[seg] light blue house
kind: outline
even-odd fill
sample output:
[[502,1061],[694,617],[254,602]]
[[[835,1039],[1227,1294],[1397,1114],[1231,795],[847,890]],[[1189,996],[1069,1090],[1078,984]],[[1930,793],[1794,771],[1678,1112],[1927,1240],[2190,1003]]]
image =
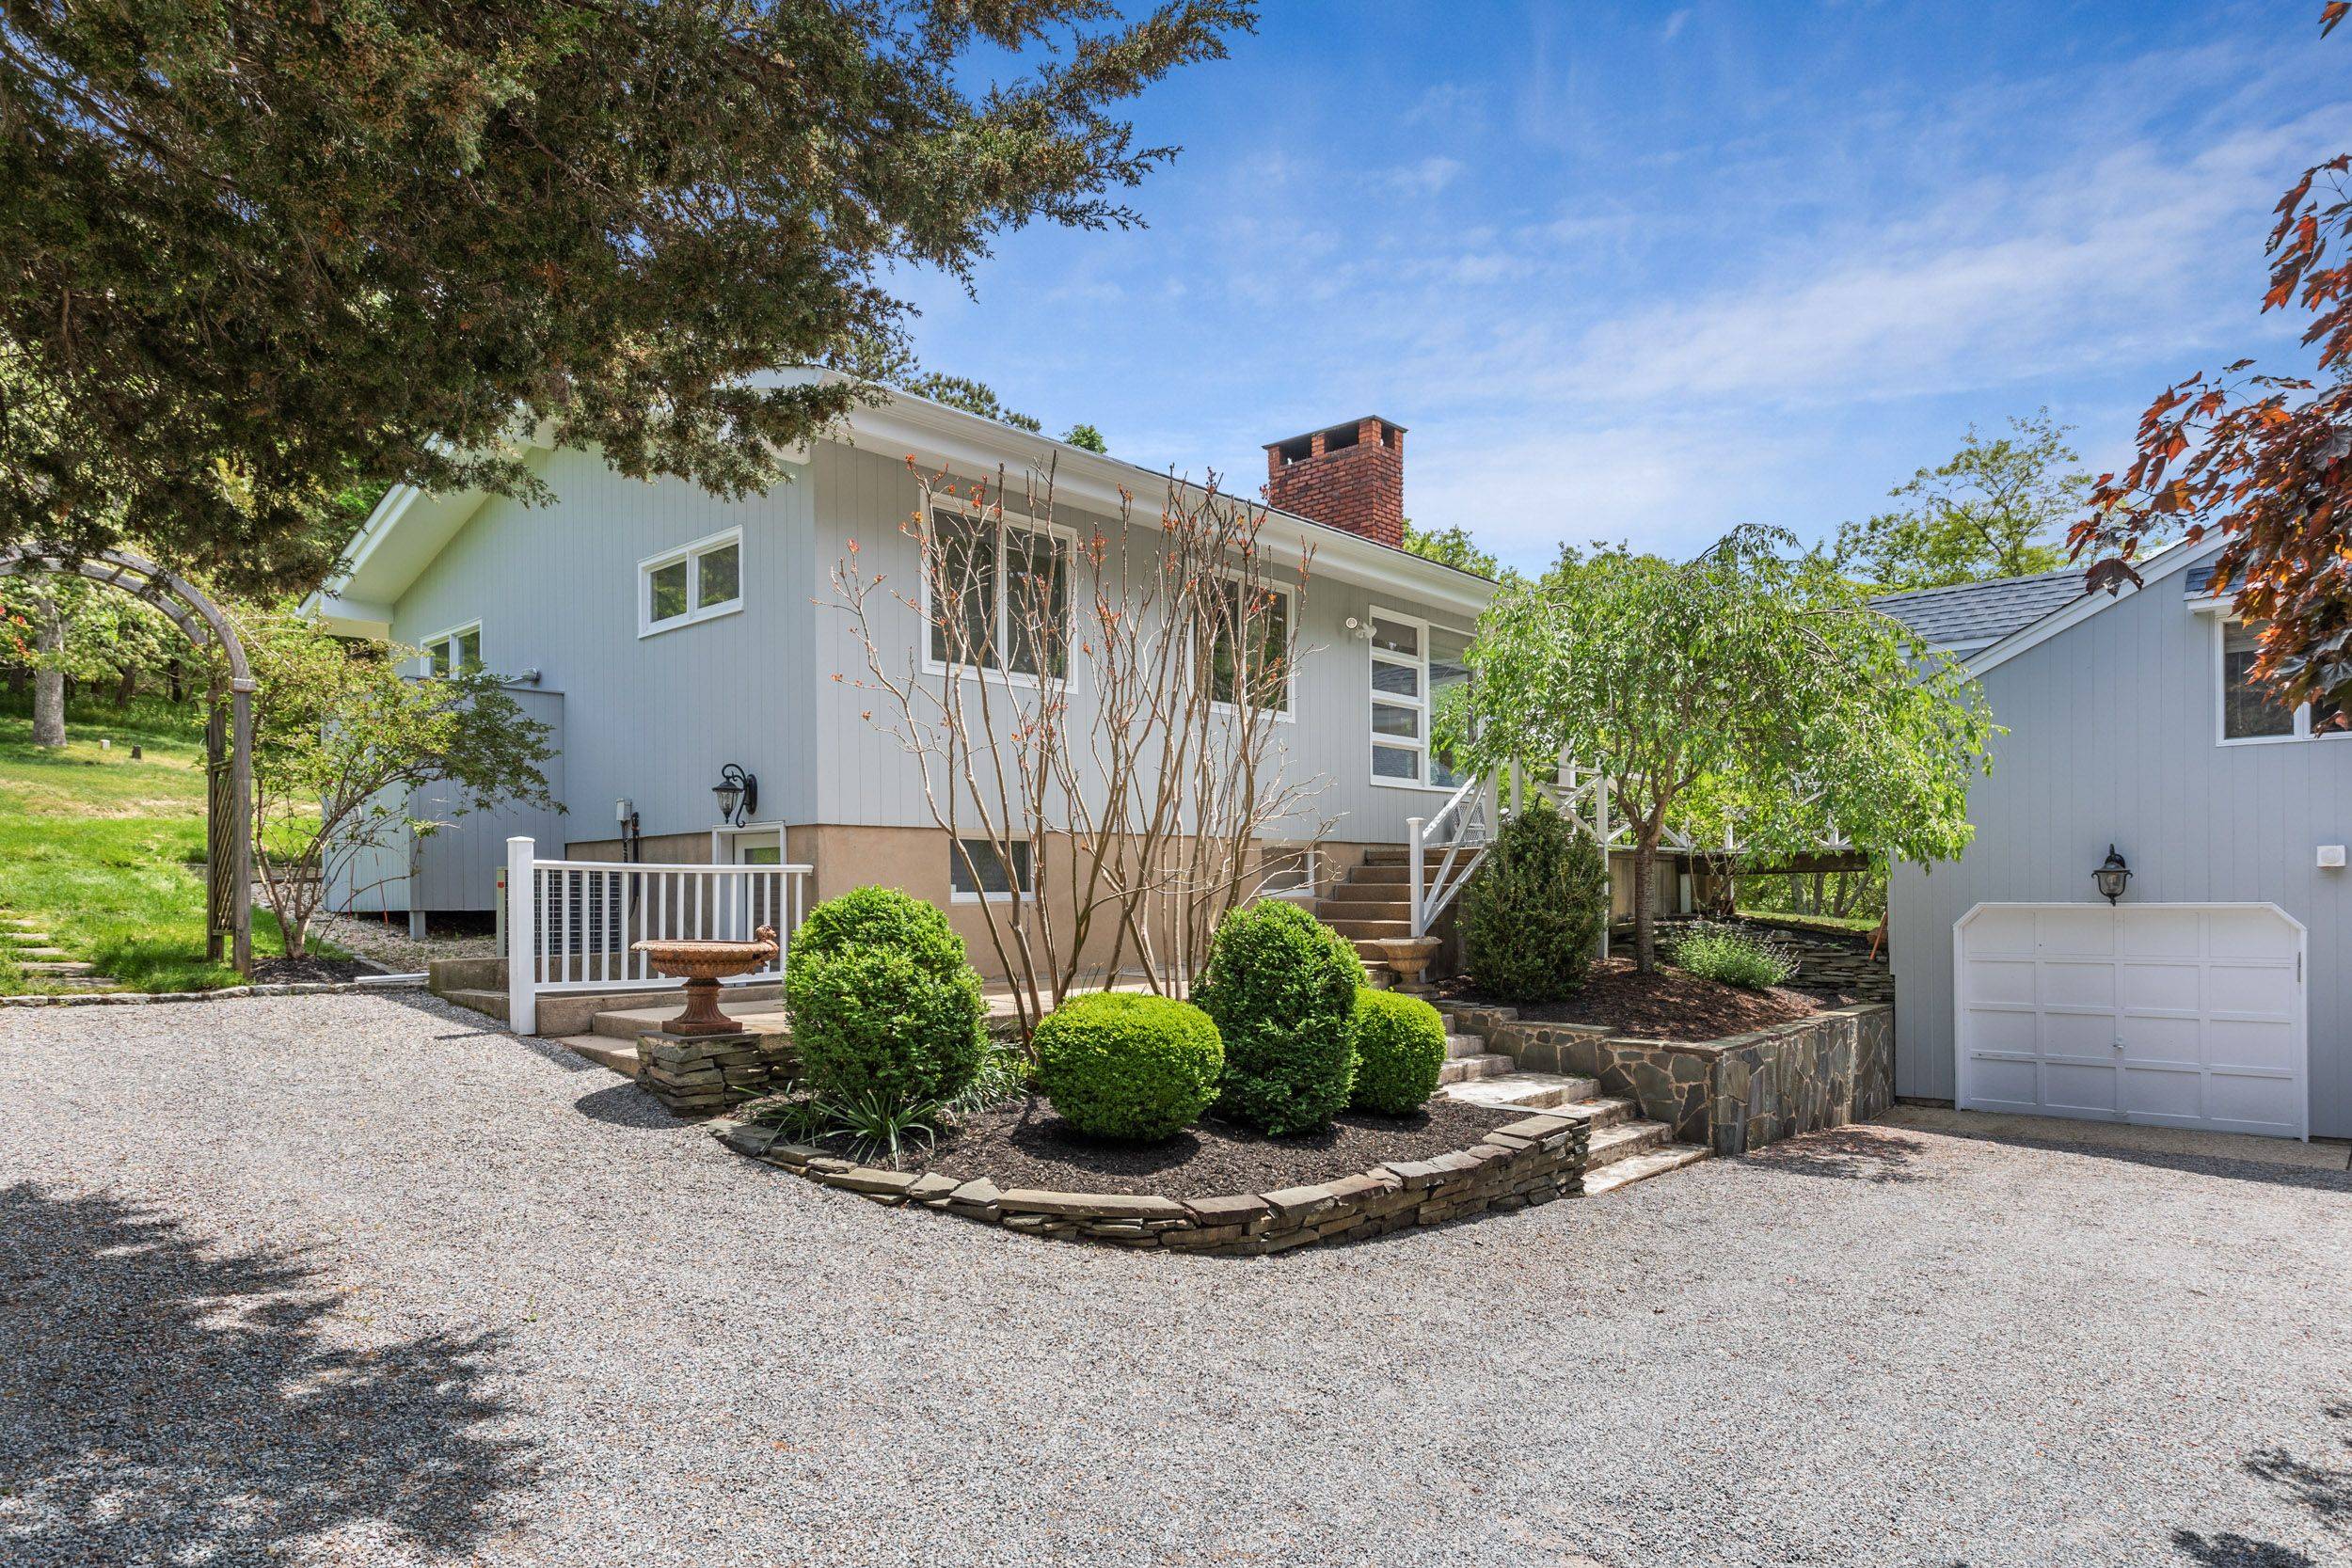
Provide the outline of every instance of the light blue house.
[[[2086,594],[2079,569],[1895,596],[1880,603],[1935,644],[1961,655],[1979,678],[1999,725],[1992,770],[1970,794],[1974,842],[1957,863],[1894,869],[1888,920],[1899,1011],[1898,1094],[1977,1108],[2296,1136],[2352,1136],[2352,731],[2336,709],[2280,707],[2247,681],[2252,641],[2210,583],[2212,547],[2177,546],[2144,564],[2144,587]],[[2112,904],[2093,879],[2112,850],[2129,875]]]

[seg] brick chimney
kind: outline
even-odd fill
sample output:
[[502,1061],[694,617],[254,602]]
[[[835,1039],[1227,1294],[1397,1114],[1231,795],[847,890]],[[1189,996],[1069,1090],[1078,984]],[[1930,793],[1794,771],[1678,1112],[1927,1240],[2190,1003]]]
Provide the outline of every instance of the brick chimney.
[[1403,428],[1375,416],[1269,444],[1267,499],[1272,506],[1394,546],[1402,546],[1403,509],[1402,463]]

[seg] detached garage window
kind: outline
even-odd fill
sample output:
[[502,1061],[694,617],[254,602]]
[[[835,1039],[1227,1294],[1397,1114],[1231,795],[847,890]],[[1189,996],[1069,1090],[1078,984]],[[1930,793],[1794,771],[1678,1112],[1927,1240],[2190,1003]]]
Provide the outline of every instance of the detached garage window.
[[2223,743],[2345,736],[2352,734],[2352,721],[2342,705],[2324,701],[2294,708],[2280,702],[2267,687],[2256,681],[2250,673],[2258,654],[2261,625],[2224,621],[2220,628],[2219,690],[2220,704],[2219,737]]

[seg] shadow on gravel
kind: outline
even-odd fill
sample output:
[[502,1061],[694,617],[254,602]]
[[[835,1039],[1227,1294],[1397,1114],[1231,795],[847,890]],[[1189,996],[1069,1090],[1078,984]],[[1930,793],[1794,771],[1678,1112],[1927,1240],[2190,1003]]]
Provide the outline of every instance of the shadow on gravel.
[[391,1533],[418,1553],[467,1555],[503,1518],[502,1497],[531,1483],[529,1444],[475,1431],[505,1411],[482,1386],[505,1351],[499,1335],[436,1335],[359,1350],[328,1342],[326,1330],[339,1300],[299,1254],[275,1249],[231,1252],[166,1217],[104,1197],[57,1197],[23,1182],[0,1190],[0,1358],[8,1395],[0,1427],[0,1558],[13,1564],[243,1561],[272,1558],[317,1535],[358,1522]]
[[574,1109],[592,1119],[611,1125],[645,1130],[674,1130],[689,1123],[687,1119],[672,1116],[648,1093],[630,1082],[623,1081],[588,1093],[574,1101]]
[[1929,1148],[1922,1140],[1868,1125],[1851,1125],[1801,1135],[1771,1146],[1746,1157],[1753,1163],[1772,1169],[1798,1175],[1884,1184],[1905,1184],[1930,1180],[1924,1171],[1913,1168]]
[[[2242,1463],[2245,1472],[2276,1487],[2287,1499],[2312,1512],[2324,1532],[2352,1544],[2352,1464],[2307,1461],[2274,1446],[2257,1449]],[[2211,1537],[2185,1528],[2173,1532],[2173,1546],[2199,1568],[2314,1568],[2315,1560],[2298,1549],[2227,1532]],[[2323,1407],[2330,1420],[2348,1425],[2338,1438],[2346,1457],[2352,1459],[2352,1401]]]

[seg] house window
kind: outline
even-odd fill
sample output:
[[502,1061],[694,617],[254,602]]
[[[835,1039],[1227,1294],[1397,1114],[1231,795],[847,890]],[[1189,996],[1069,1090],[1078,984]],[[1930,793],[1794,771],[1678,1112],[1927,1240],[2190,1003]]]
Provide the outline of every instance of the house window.
[[740,530],[732,530],[639,562],[639,601],[642,637],[735,611],[741,608]]
[[1024,677],[1066,675],[1070,613],[1071,541],[1058,531],[934,505],[930,558],[924,575],[923,598],[930,664],[936,672],[952,666],[998,670]]
[[1371,614],[1371,696],[1370,727],[1372,775],[1374,783],[1454,788],[1466,780],[1444,747],[1432,739],[1436,720],[1467,697],[1470,676],[1467,657],[1469,635],[1375,608]]
[[2342,705],[2324,699],[2293,708],[2279,701],[2269,689],[2252,679],[2250,672],[2258,654],[2261,625],[2223,620],[2219,629],[2219,738],[2225,743],[2340,737],[2352,734],[2352,719]]
[[[1222,605],[1215,610],[1209,657],[1212,700],[1222,705],[1235,705],[1237,690],[1246,691],[1253,705],[1286,718],[1291,712],[1291,632],[1293,610],[1292,590],[1277,585],[1260,583],[1253,591],[1240,581],[1226,579],[1221,582]],[[1244,593],[1252,593],[1257,603],[1244,607]]]
[[422,641],[425,673],[437,676],[448,675],[453,672],[473,673],[483,669],[481,626],[476,625],[439,634]]
[[950,877],[953,902],[1011,899],[1016,893],[1025,897],[1034,894],[1030,844],[1019,839],[1002,847],[989,838],[959,838],[949,848]]
[[1268,845],[1261,852],[1259,893],[1262,897],[1311,898],[1316,893],[1315,863],[1316,852],[1313,845]]

